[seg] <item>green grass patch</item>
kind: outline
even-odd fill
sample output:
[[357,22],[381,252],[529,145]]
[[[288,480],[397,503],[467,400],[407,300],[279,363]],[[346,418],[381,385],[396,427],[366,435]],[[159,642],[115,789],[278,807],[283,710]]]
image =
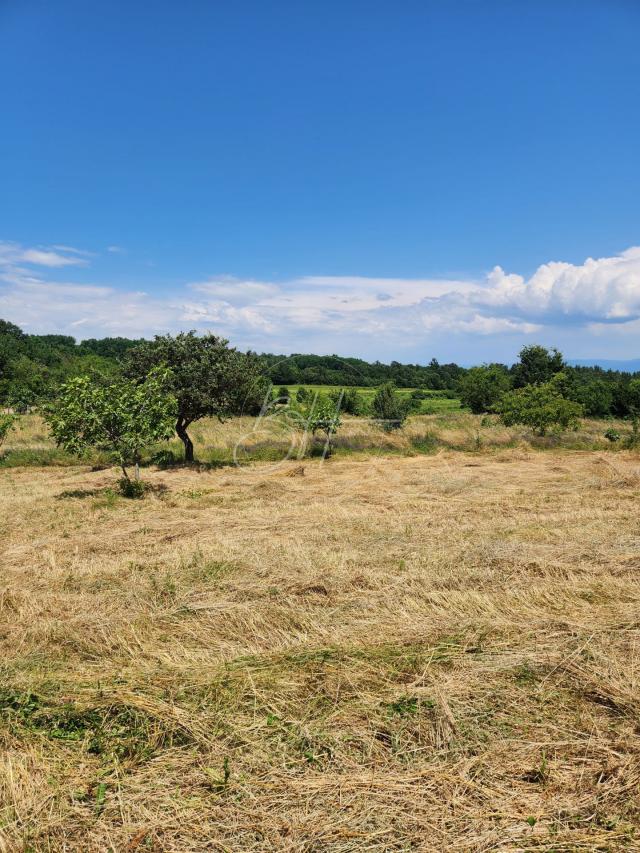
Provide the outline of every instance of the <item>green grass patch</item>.
[[145,711],[117,702],[101,705],[83,706],[75,702],[56,702],[54,698],[34,692],[5,688],[0,690],[0,724],[14,736],[25,740],[38,735],[53,741],[63,741],[78,748],[87,754],[139,763],[149,759],[158,749],[191,742],[186,732],[150,715]]

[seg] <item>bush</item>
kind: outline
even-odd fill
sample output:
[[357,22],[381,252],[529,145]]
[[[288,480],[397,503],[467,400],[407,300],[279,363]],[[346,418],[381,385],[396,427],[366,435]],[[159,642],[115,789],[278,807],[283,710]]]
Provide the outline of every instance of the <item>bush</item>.
[[459,390],[462,405],[469,408],[475,414],[482,414],[492,411],[501,398],[510,388],[510,379],[504,368],[499,365],[486,365],[471,368],[460,381]]
[[552,381],[538,385],[530,385],[504,394],[496,409],[506,427],[520,424],[531,427],[539,435],[544,436],[550,428],[554,427],[558,430],[577,429],[579,420],[583,413],[582,406],[563,397],[559,390],[562,385],[562,374],[558,374]]
[[131,499],[139,499],[143,497],[147,487],[143,481],[139,480],[132,480],[124,476],[118,480],[118,487],[120,494],[124,497]]
[[325,437],[325,446],[324,455],[330,456],[332,451],[332,438],[337,432],[341,425],[340,412],[333,404],[327,401],[317,400],[313,409],[306,417],[305,426],[312,434],[314,438],[318,432],[324,433]]
[[330,393],[329,397],[334,406],[338,407],[342,413],[356,416],[363,414],[365,408],[362,399],[361,395],[357,392],[355,388],[343,388]]
[[175,465],[180,461],[172,450],[167,448],[163,448],[155,452],[150,458],[150,462],[162,469],[166,469]]
[[612,443],[618,442],[621,437],[619,432],[612,428],[609,428],[604,434],[605,438]]
[[401,428],[407,417],[411,404],[408,399],[403,399],[396,391],[393,383],[386,383],[378,388],[372,403],[372,411],[375,418],[380,421],[383,429],[389,431]]
[[15,424],[17,420],[16,416],[12,414],[0,414],[0,446],[1,448],[8,434]]

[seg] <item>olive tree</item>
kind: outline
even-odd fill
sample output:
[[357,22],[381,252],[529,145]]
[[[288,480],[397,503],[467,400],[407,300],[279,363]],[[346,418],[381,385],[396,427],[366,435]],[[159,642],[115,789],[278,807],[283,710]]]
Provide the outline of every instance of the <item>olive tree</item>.
[[229,346],[226,339],[212,335],[198,336],[195,331],[173,335],[158,336],[152,341],[146,341],[129,351],[125,365],[125,375],[137,382],[142,382],[152,368],[165,367],[171,371],[171,390],[177,402],[175,431],[183,443],[186,463],[194,461],[194,447],[187,430],[192,423],[204,417],[217,417],[220,421],[237,414],[254,414],[260,407],[265,389],[265,381],[261,374],[257,357],[249,353],[245,354]]
[[112,453],[121,469],[126,482],[130,481],[127,467],[139,463],[141,452],[146,445],[172,437],[177,403],[168,389],[169,377],[166,371],[152,370],[142,384],[122,379],[106,383],[87,376],[81,376],[70,380],[61,387],[57,401],[45,415],[56,442],[70,453],[81,455],[89,448],[95,447]]

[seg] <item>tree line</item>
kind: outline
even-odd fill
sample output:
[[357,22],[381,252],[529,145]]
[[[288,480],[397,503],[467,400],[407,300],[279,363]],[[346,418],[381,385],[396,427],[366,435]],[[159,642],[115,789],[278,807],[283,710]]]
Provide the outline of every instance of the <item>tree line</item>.
[[[79,343],[72,337],[61,335],[34,335],[26,333],[13,323],[0,319],[0,405],[23,409],[54,398],[61,384],[74,377],[94,373],[112,376],[120,371],[130,352],[144,344],[143,340],[118,337],[85,340]],[[250,353],[260,366],[261,371],[276,387],[294,384],[375,387],[390,381],[400,388],[420,388],[455,392],[457,382],[466,371],[456,364],[441,364],[433,358],[427,366],[394,362],[386,365],[378,361],[370,363],[362,359],[298,354],[288,356]]]
[[596,418],[636,418],[640,412],[640,373],[628,373],[602,369],[598,367],[570,367],[557,349],[548,349],[538,344],[522,348],[519,361],[510,368],[502,364],[488,364],[467,369],[458,382],[458,391],[462,404],[477,414],[499,412],[504,408],[504,401],[517,401],[533,393],[524,389],[538,388],[537,394],[545,393],[574,404],[574,411],[584,416]]
[[[550,351],[550,360],[545,363],[544,347],[526,347],[525,358],[513,365],[492,364],[466,369],[454,363],[441,364],[434,358],[427,365],[369,362],[361,359],[299,354],[286,356],[250,353],[246,356],[274,386],[303,385],[331,385],[345,388],[378,386],[391,382],[397,387],[435,390],[461,396],[465,405],[475,412],[491,411],[500,396],[507,391],[547,381],[556,373],[562,372],[565,378],[564,393],[567,398],[581,405],[585,415],[593,417],[630,417],[635,406],[633,384],[640,375],[592,367],[569,367],[556,351]],[[122,372],[123,366],[134,350],[144,348],[145,340],[116,337],[85,340],[79,343],[72,337],[61,335],[30,335],[8,321],[0,320],[0,405],[21,411],[54,399],[61,385],[74,377],[89,375],[112,377]]]
[[[34,394],[59,446],[78,456],[93,447],[107,449],[122,468],[121,489],[135,497],[138,479],[131,481],[126,467],[138,464],[144,447],[175,435],[183,442],[185,463],[194,462],[194,447],[188,431],[192,423],[204,417],[216,417],[222,421],[231,416],[264,414],[279,409],[312,436],[324,432],[328,451],[343,414],[368,414],[385,430],[400,429],[424,392],[417,388],[410,396],[398,394],[394,381],[382,382],[364,413],[362,393],[347,384],[323,394],[299,385],[294,396],[284,387],[275,392],[268,363],[263,356],[233,348],[226,339],[211,335],[198,336],[194,331],[133,342],[118,338],[96,343],[95,349],[83,350],[72,339],[61,336],[30,336],[5,321],[0,329],[3,341],[0,382],[10,408],[22,370],[26,360],[50,371],[60,384],[47,386],[51,399]],[[569,367],[559,351],[532,344],[521,349],[519,361],[510,368],[496,363],[461,370],[455,387],[464,405],[476,413],[497,414],[506,426],[523,425],[542,436],[549,430],[576,429],[582,415],[631,417],[633,447],[640,441],[638,422],[640,411],[640,376]],[[15,411],[0,415],[0,444],[15,423]],[[604,434],[613,441],[621,439],[613,427]],[[25,397],[17,396],[24,406]]]

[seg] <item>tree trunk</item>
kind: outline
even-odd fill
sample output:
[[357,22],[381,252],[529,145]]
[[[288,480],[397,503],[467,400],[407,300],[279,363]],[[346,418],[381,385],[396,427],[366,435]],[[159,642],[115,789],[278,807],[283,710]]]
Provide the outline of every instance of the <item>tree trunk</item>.
[[190,423],[190,422],[181,417],[177,419],[176,428],[176,433],[184,444],[185,452],[185,462],[190,463],[194,461],[194,449],[193,444],[186,430]]

